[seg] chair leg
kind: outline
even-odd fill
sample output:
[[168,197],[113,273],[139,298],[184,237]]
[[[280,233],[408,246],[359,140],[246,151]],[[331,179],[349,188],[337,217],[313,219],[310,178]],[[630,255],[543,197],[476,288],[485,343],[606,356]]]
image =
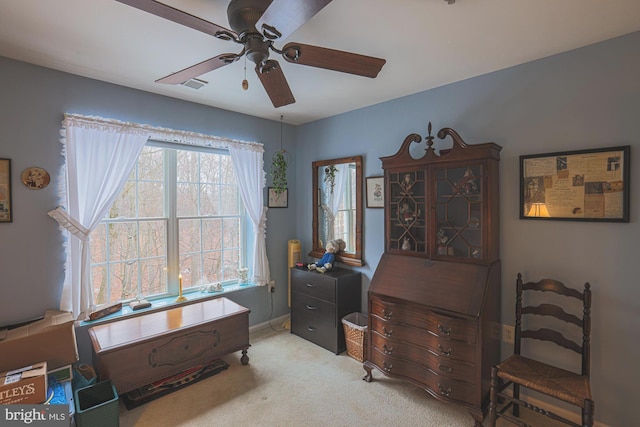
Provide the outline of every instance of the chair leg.
[[592,427],[594,422],[594,404],[593,400],[587,399],[585,402],[585,406],[582,410],[582,423],[583,427]]
[[498,385],[497,368],[492,366],[491,371],[491,376],[490,401],[488,411],[488,427],[495,427],[496,422],[497,400],[497,391]]
[[[520,398],[520,388],[519,384],[514,383],[513,386],[513,396],[516,400]],[[512,412],[515,417],[519,417],[519,405],[514,402],[513,405]]]

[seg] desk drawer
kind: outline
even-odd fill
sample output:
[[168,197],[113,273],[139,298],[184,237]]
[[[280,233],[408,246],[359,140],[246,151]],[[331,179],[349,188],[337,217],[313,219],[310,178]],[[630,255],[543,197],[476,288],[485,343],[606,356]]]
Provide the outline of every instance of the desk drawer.
[[371,332],[385,338],[401,342],[405,342],[425,348],[433,353],[446,358],[474,363],[477,363],[476,356],[476,347],[471,343],[441,337],[429,331],[412,326],[406,325],[402,325],[391,322],[387,322],[375,316],[371,316],[370,320],[371,324]]
[[477,372],[476,365],[473,363],[464,362],[445,356],[426,348],[400,341],[393,340],[383,337],[378,332],[374,332],[370,335],[373,349],[386,355],[400,359],[414,362],[444,377],[457,380],[471,383],[475,383]]
[[320,299],[296,292],[292,292],[291,306],[292,310],[301,316],[335,327],[336,325],[336,308],[335,304]]
[[376,350],[371,352],[372,362],[382,371],[391,376],[397,376],[408,379],[421,384],[424,389],[428,390],[433,394],[438,395],[444,398],[453,400],[468,404],[475,405],[479,404],[477,396],[479,395],[475,385],[445,377],[417,365],[412,362],[385,355]]
[[400,305],[374,297],[371,297],[371,306],[372,314],[386,321],[401,324],[411,325],[415,327],[425,329],[437,336],[454,340],[458,340],[473,343],[476,341],[477,329],[476,323],[465,319],[452,317],[438,314],[428,310],[421,306],[413,306],[406,304]]
[[337,331],[335,327],[322,323],[315,319],[309,317],[296,315],[296,312],[292,312],[291,317],[291,332],[303,338],[320,346],[337,354],[339,352],[337,340]]
[[292,278],[292,282],[291,284],[292,292],[296,292],[310,296],[322,299],[329,302],[336,302],[336,279],[330,276],[315,272],[307,272],[293,269],[291,270]]

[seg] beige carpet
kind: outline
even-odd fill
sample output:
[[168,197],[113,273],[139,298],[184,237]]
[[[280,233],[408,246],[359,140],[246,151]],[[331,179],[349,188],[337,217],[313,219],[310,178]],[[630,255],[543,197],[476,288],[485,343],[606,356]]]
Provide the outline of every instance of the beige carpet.
[[240,352],[223,358],[230,365],[228,369],[214,376],[129,411],[120,402],[120,426],[187,426],[194,427],[227,426],[258,426],[262,427],[291,426],[382,426],[469,427],[474,424],[473,419],[462,407],[439,402],[422,390],[404,382],[386,377],[374,370],[374,381],[370,383],[361,380],[365,373],[361,363],[345,354],[337,355],[292,334],[288,330],[278,331],[267,329],[251,335],[250,362],[246,367],[240,364]]

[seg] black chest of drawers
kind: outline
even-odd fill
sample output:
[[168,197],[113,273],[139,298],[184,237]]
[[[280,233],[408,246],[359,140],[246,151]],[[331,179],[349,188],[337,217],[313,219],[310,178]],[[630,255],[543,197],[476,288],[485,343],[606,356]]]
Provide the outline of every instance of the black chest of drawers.
[[340,269],[331,270],[324,273],[309,271],[305,268],[291,268],[291,332],[320,346],[336,354],[340,354],[346,350],[343,326],[341,320],[345,315],[361,311],[361,274],[352,270]]

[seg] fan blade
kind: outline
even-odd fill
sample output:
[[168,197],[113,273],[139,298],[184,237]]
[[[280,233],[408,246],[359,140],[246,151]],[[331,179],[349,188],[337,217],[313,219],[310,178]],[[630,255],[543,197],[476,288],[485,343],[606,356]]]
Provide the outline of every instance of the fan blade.
[[267,60],[261,68],[258,64],[255,69],[259,78],[275,108],[294,103],[295,99],[291,91],[287,81],[278,62],[274,60]]
[[273,0],[255,25],[256,29],[270,39],[280,38],[285,39],[333,0],[308,0],[304,1],[298,0]]
[[287,43],[282,50],[282,55],[288,62],[358,75],[373,78],[377,76],[386,60],[378,58],[342,51],[297,43]]
[[223,27],[167,5],[154,0],[115,0],[122,3],[152,14],[183,25],[213,36],[217,36],[225,33],[233,38],[237,39],[237,35],[232,31]]
[[228,53],[220,55],[179,71],[157,80],[156,83],[173,84],[180,84],[192,78],[197,77],[214,70],[237,61],[242,56],[232,53]]

